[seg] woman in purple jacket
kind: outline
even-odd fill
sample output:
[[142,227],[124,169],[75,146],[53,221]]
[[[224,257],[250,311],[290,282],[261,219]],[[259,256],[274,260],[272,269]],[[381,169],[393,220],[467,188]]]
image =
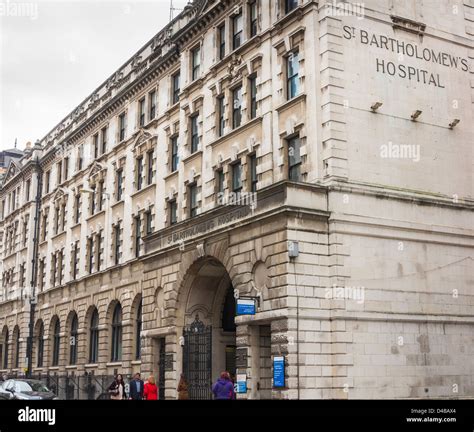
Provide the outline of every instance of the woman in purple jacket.
[[234,385],[230,378],[230,374],[227,372],[222,372],[219,379],[217,381],[213,386],[212,391],[214,395],[215,400],[228,400],[235,399]]

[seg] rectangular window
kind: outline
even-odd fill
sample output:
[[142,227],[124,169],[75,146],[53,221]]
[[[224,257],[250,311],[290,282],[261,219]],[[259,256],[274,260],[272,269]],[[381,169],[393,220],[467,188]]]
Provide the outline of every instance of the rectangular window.
[[284,0],[285,2],[285,13],[287,14],[298,7],[298,0]]
[[97,255],[96,253],[97,259],[97,263],[96,268],[97,266],[97,271],[99,271],[101,270],[102,250],[102,244],[103,240],[102,235],[100,232],[98,235],[97,233],[96,239]]
[[153,183],[153,173],[154,155],[154,151],[149,151],[147,154],[147,184],[150,185]]
[[194,115],[190,118],[191,140],[191,152],[192,154],[198,151],[199,145],[199,141],[198,120],[198,115]]
[[45,273],[45,259],[43,258],[44,259],[40,259],[39,263],[38,272],[39,273],[38,284],[39,292],[42,292],[44,287]]
[[93,137],[93,158],[96,159],[98,158],[99,154],[99,134],[95,134]]
[[51,255],[51,286],[54,287],[56,286],[57,270],[57,257],[55,253]]
[[95,214],[96,210],[96,187],[95,185],[91,187],[92,194],[91,192],[90,197],[90,214],[91,216]]
[[291,99],[295,97],[299,94],[299,52],[294,52],[289,55],[287,59],[287,91],[288,99]]
[[58,260],[57,264],[58,272],[58,285],[62,285],[63,281],[63,263],[64,259],[63,252],[62,250],[58,252]]
[[156,90],[154,90],[149,93],[149,119],[150,121],[154,119],[156,117],[157,99],[157,94]]
[[224,135],[225,127],[225,100],[224,96],[221,96],[217,98],[218,121],[218,136],[220,137]]
[[107,151],[107,140],[108,128],[106,125],[101,131],[101,153],[102,155],[106,153]]
[[69,176],[69,159],[67,156],[64,160],[64,180],[67,181]]
[[57,169],[57,185],[60,185],[62,182],[62,171],[63,167],[62,162],[63,161],[58,162],[56,167]]
[[257,76],[253,76],[249,78],[250,108],[250,119],[255,119],[257,116]]
[[221,169],[216,172],[216,200],[219,206],[223,203],[224,194],[225,190],[225,176],[224,171]]
[[218,34],[219,54],[219,59],[221,60],[225,57],[226,51],[226,28],[225,24],[222,24],[218,29]]
[[28,237],[28,224],[29,220],[28,217],[26,217],[23,223],[23,233],[22,238],[23,236],[23,242],[22,240],[23,247],[25,247],[27,243]]
[[101,180],[98,184],[98,186],[97,191],[98,189],[97,198],[97,207],[99,212],[101,212],[103,209],[105,186],[105,184],[103,180]]
[[257,174],[257,158],[255,154],[248,156],[249,175],[250,183],[250,191],[253,193],[257,192],[258,177]]
[[140,256],[141,242],[141,220],[140,216],[138,216],[134,218],[135,226],[135,255],[137,259]]
[[142,127],[145,125],[146,117],[146,102],[145,98],[144,98],[139,101],[139,126]]
[[66,204],[62,204],[61,209],[61,232],[64,232],[66,228]]
[[152,234],[153,230],[152,229],[152,215],[151,211],[149,211],[145,213],[145,221],[146,235],[148,235]]
[[302,163],[300,149],[300,137],[294,137],[288,141],[288,150],[289,172],[289,179],[293,181],[301,181],[301,165]]
[[249,17],[250,37],[253,37],[257,35],[258,31],[258,14],[257,1],[255,0],[249,4]]
[[79,274],[79,242],[75,242],[74,244],[73,255],[73,269],[72,276],[73,280],[76,280]]
[[84,147],[81,145],[78,149],[78,162],[77,166],[79,172],[80,171],[83,169],[83,163]]
[[198,210],[198,202],[197,198],[198,192],[198,188],[196,184],[192,184],[194,185],[190,185],[188,189],[189,193],[189,203],[190,213],[189,213],[191,218],[197,216]]
[[241,46],[242,45],[243,37],[243,16],[241,10],[238,15],[235,15],[232,19],[233,44],[233,50],[235,50]]
[[59,230],[60,214],[60,209],[59,207],[55,207],[54,225],[54,234],[58,234]]
[[127,126],[126,121],[126,113],[122,113],[119,117],[119,142],[122,142],[124,139],[125,141],[126,134],[126,130]]
[[92,274],[94,269],[93,270],[94,258],[94,239],[95,238],[91,237],[87,240],[87,250],[89,255],[88,270],[89,274]]
[[142,189],[143,185],[143,157],[140,157],[136,159],[136,188],[138,191]]
[[175,200],[171,200],[173,201],[169,201],[168,205],[169,209],[169,215],[170,225],[174,225],[177,224],[177,201]]
[[232,190],[234,193],[238,193],[242,191],[242,165],[240,161],[232,165]]
[[235,129],[241,126],[242,122],[242,87],[237,87],[233,92],[233,128]]
[[43,216],[42,227],[43,225],[41,240],[44,241],[46,240],[48,225],[48,214],[44,214]]
[[30,200],[31,181],[32,180],[28,180],[26,183],[26,187],[25,198],[27,202]]
[[201,50],[199,46],[191,51],[192,63],[192,81],[194,81],[199,77],[200,73],[201,54]]
[[120,255],[121,239],[121,229],[120,224],[117,224],[114,228],[114,247],[115,245],[114,252],[114,257],[115,265],[117,265],[120,263],[121,253]]
[[178,146],[178,136],[176,136],[171,138],[171,144],[170,142],[171,150],[171,172],[174,172],[178,170],[179,161]]
[[172,76],[172,103],[175,104],[179,102],[180,88],[180,72],[179,72]]
[[74,218],[75,224],[78,224],[80,222],[81,208],[81,195],[79,194],[78,193],[75,197],[75,205],[74,203],[75,211]]
[[116,199],[117,201],[121,201],[122,200],[123,192],[123,170],[122,168],[116,171]]
[[44,189],[45,193],[49,193],[49,184],[51,180],[51,171],[48,171],[45,176],[44,187]]

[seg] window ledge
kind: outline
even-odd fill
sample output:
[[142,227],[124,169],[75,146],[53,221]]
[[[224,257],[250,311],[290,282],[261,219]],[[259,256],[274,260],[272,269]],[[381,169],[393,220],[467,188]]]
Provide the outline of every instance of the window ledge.
[[195,152],[184,158],[183,158],[182,162],[185,164],[193,159],[203,155],[203,150],[199,150]]
[[51,237],[51,240],[55,240],[59,238],[65,234],[66,234],[66,230],[59,233],[55,234]]
[[99,364],[97,363],[93,363],[89,364],[85,364],[84,367],[87,368],[98,368],[99,366]]
[[280,113],[280,112],[285,110],[289,108],[294,105],[296,105],[301,102],[306,100],[306,93],[302,93],[297,96],[291,99],[286,101],[280,105],[275,108],[276,111]]
[[108,362],[110,363],[106,363],[106,367],[122,367],[123,365],[123,363],[121,362]]
[[124,199],[123,198],[119,201],[117,201],[111,205],[111,207],[112,209],[119,206],[120,205],[125,203]]
[[87,219],[86,217],[86,222],[88,222],[88,223],[95,218],[97,218],[101,216],[105,215],[105,210],[103,210],[99,211],[100,212],[93,214],[95,215],[89,216]]
[[212,148],[223,142],[244,131],[248,128],[250,128],[255,125],[259,123],[263,120],[263,116],[259,116],[254,119],[251,120],[237,128],[232,130],[226,134],[225,134],[209,144]]
[[131,198],[134,198],[138,196],[147,192],[155,187],[156,187],[156,183],[154,182],[149,185],[148,185],[137,191],[135,191],[132,195],[131,193]]
[[211,72],[214,73],[222,67],[222,66],[227,64],[232,58],[234,56],[238,55],[247,49],[251,45],[256,42],[261,42],[261,34],[257,34],[244,42],[241,46],[227,53],[223,58],[218,60],[210,69]]
[[163,115],[163,116],[168,117],[172,115],[175,111],[179,109],[180,103],[180,101],[178,101],[167,109]]
[[179,170],[177,170],[173,172],[163,177],[165,178],[162,178],[166,181],[174,177],[174,176],[178,176],[179,174]]

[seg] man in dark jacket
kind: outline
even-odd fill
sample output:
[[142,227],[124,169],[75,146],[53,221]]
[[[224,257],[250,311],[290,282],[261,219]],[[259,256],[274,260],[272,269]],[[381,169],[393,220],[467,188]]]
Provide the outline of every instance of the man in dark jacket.
[[214,393],[215,400],[228,400],[235,399],[234,385],[230,378],[229,372],[222,372],[220,377],[214,385],[212,389],[213,395]]
[[131,400],[143,400],[144,387],[144,383],[141,379],[141,377],[140,373],[136,373],[133,380],[130,383],[129,389],[130,397]]

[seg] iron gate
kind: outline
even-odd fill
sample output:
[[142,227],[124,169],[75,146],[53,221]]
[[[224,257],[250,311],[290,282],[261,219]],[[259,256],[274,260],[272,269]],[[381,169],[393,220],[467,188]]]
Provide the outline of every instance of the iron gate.
[[195,321],[183,331],[184,342],[183,363],[183,372],[188,384],[189,398],[193,400],[208,400],[212,398],[211,385],[212,387],[212,326],[206,326],[200,320],[197,314]]
[[166,360],[166,342],[165,338],[160,338],[159,355],[159,373],[158,382],[159,396],[159,400],[165,400],[165,382]]

